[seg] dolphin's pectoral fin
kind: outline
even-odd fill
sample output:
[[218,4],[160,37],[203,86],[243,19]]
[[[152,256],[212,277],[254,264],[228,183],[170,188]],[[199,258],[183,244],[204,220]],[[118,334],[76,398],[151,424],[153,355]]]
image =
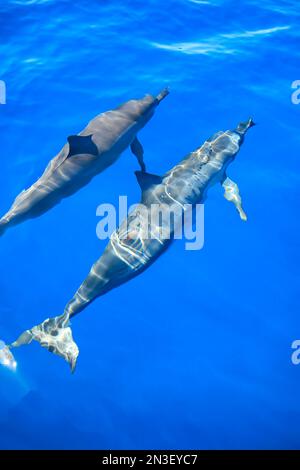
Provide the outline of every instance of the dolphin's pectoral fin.
[[78,348],[72,337],[72,331],[69,325],[69,317],[64,315],[46,320],[39,325],[35,326],[31,329],[24,332],[15,342],[10,345],[10,348],[18,347],[27,344],[29,344],[34,340],[38,341],[42,347],[66,360],[69,364],[72,372],[74,372],[79,352]]
[[239,191],[238,185],[229,178],[225,176],[224,182],[223,180],[222,185],[225,191],[224,196],[228,201],[233,202],[233,203],[238,211],[240,216],[243,221],[247,221],[247,216],[242,207],[242,202],[241,197]]
[[67,158],[69,158],[76,155],[82,154],[86,154],[98,156],[99,152],[97,147],[93,141],[92,139],[92,135],[84,136],[76,135],[72,135],[67,138],[69,145],[69,152]]
[[146,167],[144,161],[144,150],[142,145],[136,136],[131,145],[131,150],[132,152],[137,158],[141,168],[141,171],[144,172],[146,171]]

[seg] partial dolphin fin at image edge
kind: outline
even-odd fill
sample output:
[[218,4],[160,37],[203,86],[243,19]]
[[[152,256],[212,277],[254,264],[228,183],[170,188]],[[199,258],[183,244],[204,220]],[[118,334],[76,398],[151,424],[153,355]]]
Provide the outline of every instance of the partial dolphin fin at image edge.
[[17,368],[17,363],[13,355],[10,350],[10,347],[6,345],[3,341],[0,340],[0,364],[11,371],[15,372]]
[[69,325],[69,317],[65,315],[61,315],[50,319],[46,319],[45,321],[29,330],[27,330],[20,335],[18,339],[9,346],[9,349],[16,348],[26,344],[30,344],[34,340],[40,343],[41,346],[51,352],[63,358],[70,366],[72,373],[75,371],[77,360],[79,353],[79,349],[73,338],[72,331]]

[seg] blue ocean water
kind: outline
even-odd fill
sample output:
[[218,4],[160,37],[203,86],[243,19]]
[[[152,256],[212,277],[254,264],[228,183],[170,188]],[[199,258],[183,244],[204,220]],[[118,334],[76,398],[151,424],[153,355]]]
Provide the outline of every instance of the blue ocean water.
[[[19,191],[33,183],[70,135],[80,131],[92,117],[131,98],[155,93],[168,84],[171,92],[140,136],[149,170],[161,175],[216,131],[235,127],[238,122],[252,116],[258,125],[249,131],[243,148],[230,169],[230,176],[239,184],[249,222],[241,222],[233,206],[224,199],[221,187],[211,189],[205,208],[205,245],[201,251],[186,251],[180,240],[144,274],[96,301],[73,321],[74,336],[81,350],[76,373],[72,376],[64,362],[34,343],[15,352],[19,364],[16,374],[0,368],[0,449],[179,449],[300,448],[298,394],[300,367],[291,363],[291,343],[300,337],[299,300],[299,119],[300,107],[291,102],[291,83],[299,78],[299,36],[300,12],[297,0],[150,0],[104,1],[10,0],[0,3],[1,75],[7,86],[7,103],[0,106],[1,164],[0,179],[1,196],[0,209],[4,214]],[[43,216],[8,231],[0,241],[0,338],[12,342],[21,331],[60,313],[106,245],[96,237],[96,207],[103,202],[118,203],[118,195],[127,195],[131,203],[139,201],[140,191],[135,179],[136,161],[128,149],[114,166],[93,180],[91,184]]]

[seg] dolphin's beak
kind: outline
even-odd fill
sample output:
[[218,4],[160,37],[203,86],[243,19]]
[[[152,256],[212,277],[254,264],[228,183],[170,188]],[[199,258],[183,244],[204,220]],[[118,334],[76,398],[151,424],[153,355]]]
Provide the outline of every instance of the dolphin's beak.
[[247,131],[247,130],[255,125],[255,124],[252,118],[249,118],[248,121],[239,123],[239,125],[237,127],[236,132],[240,134],[240,135],[244,135]]
[[166,88],[165,88],[157,95],[156,99],[159,104],[170,92],[167,86]]

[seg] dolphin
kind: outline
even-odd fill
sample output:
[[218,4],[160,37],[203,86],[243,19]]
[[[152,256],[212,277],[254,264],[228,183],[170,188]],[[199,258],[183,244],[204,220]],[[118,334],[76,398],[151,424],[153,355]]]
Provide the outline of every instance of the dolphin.
[[251,118],[246,122],[241,122],[236,129],[225,132],[221,131],[215,134],[162,177],[144,172],[135,172],[142,191],[142,197],[141,201],[112,235],[102,255],[92,267],[90,272],[73,297],[66,306],[63,315],[49,319],[25,332],[13,343],[7,347],[11,349],[31,342],[35,340],[50,351],[64,358],[74,372],[79,350],[73,339],[70,324],[70,319],[86,308],[95,299],[140,274],[152,264],[170,245],[174,239],[174,235],[176,222],[170,225],[169,233],[162,231],[160,225],[150,224],[151,237],[145,228],[149,227],[149,211],[154,205],[160,211],[183,211],[186,204],[194,206],[205,201],[208,189],[219,182],[224,187],[226,199],[233,202],[243,221],[247,220],[246,215],[243,209],[238,186],[227,175],[227,168],[234,160],[239,150],[248,129],[254,125]]
[[32,186],[18,195],[10,209],[0,220],[0,236],[10,227],[18,224],[28,219],[38,217],[60,202],[64,198],[68,197],[90,182],[92,178],[114,163],[125,149],[130,146],[133,153],[137,158],[142,171],[146,170],[143,158],[143,148],[137,137],[138,132],[144,127],[154,114],[156,108],[168,93],[168,89],[164,89],[155,97],[148,95],[141,99],[128,101],[115,109],[101,114],[92,119],[82,132],[77,135],[73,135],[67,138],[67,142],[59,153],[51,160],[43,174]]

